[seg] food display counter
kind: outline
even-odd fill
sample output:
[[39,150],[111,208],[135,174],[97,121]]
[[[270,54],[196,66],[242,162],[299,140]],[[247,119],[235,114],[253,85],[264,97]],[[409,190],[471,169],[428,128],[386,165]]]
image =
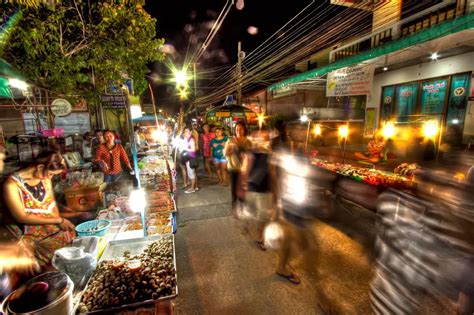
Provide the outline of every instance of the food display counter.
[[118,312],[125,309],[142,307],[148,305],[152,305],[159,301],[176,297],[178,293],[176,269],[176,260],[174,240],[174,235],[129,240],[115,241],[110,242],[104,252],[95,271],[83,292],[77,310],[79,314],[93,314],[101,312]]
[[395,188],[403,190],[411,189],[412,183],[412,177],[409,173],[405,172],[407,175],[353,166],[349,164],[335,163],[317,159],[312,159],[311,164],[316,167],[318,171],[329,172],[336,175],[334,180],[331,184],[331,191],[336,197],[341,197],[345,199],[372,211],[376,211],[377,199],[381,192],[388,188]]
[[109,231],[103,238],[107,240],[105,250],[98,261],[96,269],[90,278],[83,281],[83,287],[77,290],[74,300],[76,314],[115,313],[132,310],[139,313],[145,308],[147,314],[155,314],[159,305],[167,305],[164,315],[172,313],[172,303],[168,301],[178,295],[174,238],[177,229],[176,218],[177,209],[175,198],[175,177],[174,166],[163,157],[152,155],[147,155],[139,163],[141,184],[147,195],[147,206],[144,213],[147,234],[145,238],[142,223],[141,216],[133,212],[133,206],[124,195],[116,198],[110,207],[99,212],[100,219],[107,219],[112,221]]

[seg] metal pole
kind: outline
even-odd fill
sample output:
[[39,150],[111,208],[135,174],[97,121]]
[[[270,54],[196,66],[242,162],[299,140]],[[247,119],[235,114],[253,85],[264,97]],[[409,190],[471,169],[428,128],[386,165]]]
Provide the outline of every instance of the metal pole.
[[242,60],[241,47],[241,43],[239,40],[238,45],[238,54],[237,73],[237,101],[238,105],[241,105],[242,92],[241,89],[241,72]]
[[343,164],[345,163],[345,159],[346,145],[346,139],[348,138],[344,137],[343,153]]
[[310,128],[311,120],[308,119],[307,131],[306,135],[305,148],[305,152],[307,152],[308,148],[308,144],[309,136]]
[[197,90],[196,73],[196,63],[193,63],[193,72],[194,90],[194,105],[195,115],[197,119],[197,115],[198,117],[196,102],[195,104],[197,97]]
[[436,146],[436,152],[435,150],[436,156],[436,163],[438,163],[439,159],[439,153],[442,140],[443,129],[444,121],[444,113],[441,118],[441,122],[440,127],[438,138],[438,142]]

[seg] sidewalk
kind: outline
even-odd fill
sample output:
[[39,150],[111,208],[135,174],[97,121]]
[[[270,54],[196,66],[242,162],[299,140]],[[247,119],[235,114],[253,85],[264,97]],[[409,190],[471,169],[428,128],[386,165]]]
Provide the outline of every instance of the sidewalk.
[[[294,285],[275,275],[277,256],[275,252],[268,250],[264,252],[257,248],[247,235],[242,235],[237,223],[230,215],[230,188],[213,185],[203,179],[200,183],[201,190],[193,194],[179,194],[178,205],[178,230],[176,236],[176,246],[179,294],[176,300],[176,314],[324,314],[318,306],[319,298],[322,291],[342,314],[371,314],[370,303],[368,294],[371,277],[372,251],[375,234],[375,217],[373,213],[357,209],[341,210],[331,222],[319,222],[314,225],[314,232],[318,235],[321,255],[319,271],[322,276],[318,279],[299,271],[299,259],[293,260],[292,265],[302,278],[301,285]],[[448,301],[431,297],[426,301],[427,307],[422,311],[427,314],[452,314],[452,305]]]

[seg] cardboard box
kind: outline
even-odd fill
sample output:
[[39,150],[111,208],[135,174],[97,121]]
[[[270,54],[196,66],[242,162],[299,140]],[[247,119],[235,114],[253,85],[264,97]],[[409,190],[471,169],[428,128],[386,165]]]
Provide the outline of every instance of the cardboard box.
[[78,211],[88,211],[97,209],[99,207],[103,207],[103,192],[107,186],[105,183],[99,186],[85,187],[77,189],[67,188],[65,191],[65,197],[67,206],[73,210]]

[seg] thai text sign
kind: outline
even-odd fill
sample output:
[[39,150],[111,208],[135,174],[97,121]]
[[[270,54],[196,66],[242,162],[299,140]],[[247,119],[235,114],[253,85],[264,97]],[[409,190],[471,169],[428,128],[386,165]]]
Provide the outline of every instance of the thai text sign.
[[126,95],[116,94],[114,95],[102,95],[101,99],[103,106],[103,108],[114,109],[121,109],[126,108]]
[[370,94],[374,75],[374,65],[369,66],[347,67],[339,69],[328,74],[327,80],[326,91],[327,97],[333,96],[343,96],[366,95]]

